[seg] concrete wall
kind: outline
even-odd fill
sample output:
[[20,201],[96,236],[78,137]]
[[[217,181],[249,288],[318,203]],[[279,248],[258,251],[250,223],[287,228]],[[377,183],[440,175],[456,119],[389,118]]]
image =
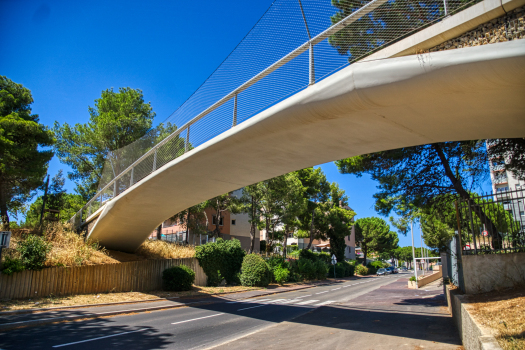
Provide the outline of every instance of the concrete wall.
[[465,350],[500,350],[501,348],[494,337],[490,333],[490,331],[484,328],[475,321],[470,314],[465,306],[463,298],[458,289],[452,291],[448,285],[447,285],[445,290],[448,304],[449,311],[452,315],[455,324],[458,329]]
[[525,253],[511,253],[509,254],[471,255],[465,255],[462,257],[463,261],[463,271],[466,294],[472,294],[483,293],[495,290],[523,285],[525,286]]

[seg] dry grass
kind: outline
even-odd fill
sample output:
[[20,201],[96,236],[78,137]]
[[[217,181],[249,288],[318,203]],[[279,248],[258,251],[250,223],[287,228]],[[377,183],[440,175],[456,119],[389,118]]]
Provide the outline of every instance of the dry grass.
[[487,293],[479,295],[468,296],[468,309],[480,324],[493,330],[494,334],[500,345],[505,350],[512,350],[525,349],[525,291],[522,287],[503,291]]
[[162,298],[185,297],[207,296],[216,294],[235,293],[253,290],[262,289],[257,287],[244,287],[240,286],[230,287],[197,287],[195,285],[191,291],[179,292],[175,292],[155,291],[146,293],[136,292],[112,293],[105,293],[78,295],[59,297],[51,296],[43,298],[35,298],[23,300],[12,300],[0,301],[0,311],[5,311],[38,308],[61,307],[80,305],[87,305],[105,303],[110,303],[132,301],[139,301]]
[[191,258],[195,256],[195,248],[192,246],[184,246],[177,244],[164,241],[154,240],[146,240],[137,250],[135,254],[143,257],[147,259],[170,259]]
[[[61,266],[75,266],[114,263],[118,263],[118,261],[108,256],[106,250],[95,243],[89,243],[84,241],[84,236],[72,232],[69,226],[59,223],[53,223],[45,227],[42,234],[46,241],[50,243],[52,247],[45,263],[46,267]],[[16,248],[19,242],[23,240],[30,234],[39,234],[38,231],[31,229],[12,229],[11,248],[5,250],[6,255],[13,257],[17,256]]]

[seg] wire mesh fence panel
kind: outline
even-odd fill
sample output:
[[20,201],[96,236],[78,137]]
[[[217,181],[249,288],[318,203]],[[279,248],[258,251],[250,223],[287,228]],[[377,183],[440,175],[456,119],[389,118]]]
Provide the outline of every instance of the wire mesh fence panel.
[[467,200],[462,200],[460,206],[462,226],[466,232],[463,244],[463,255],[478,254],[486,254],[512,252],[525,252],[525,208],[524,206],[525,194],[523,190],[515,190],[480,196],[474,196]]
[[[107,201],[109,196],[116,196],[179,156],[211,139],[289,96],[326,77],[334,72],[451,14],[479,1],[449,0],[335,0],[331,1],[309,0],[276,0],[237,46],[195,92],[166,120],[141,138],[122,148],[109,152],[99,176],[98,196],[103,196],[98,203]],[[94,210],[96,200],[91,200],[85,209]]]

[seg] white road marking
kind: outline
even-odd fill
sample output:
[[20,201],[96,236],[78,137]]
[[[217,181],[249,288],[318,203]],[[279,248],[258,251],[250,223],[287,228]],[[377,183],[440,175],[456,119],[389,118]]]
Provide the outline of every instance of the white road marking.
[[288,299],[274,299],[276,300],[272,300],[265,302],[267,304],[272,303],[276,303],[287,300]]
[[341,289],[341,287],[337,288],[331,290],[333,291]]
[[289,304],[294,303],[300,301],[300,300],[289,299],[279,303],[280,304]]
[[259,305],[245,308],[239,309],[236,311],[241,311],[249,309],[257,308],[259,307],[268,306],[268,304],[262,304],[264,305]]
[[296,297],[296,299],[307,297],[312,295],[305,295],[303,296]]
[[208,318],[217,316],[225,314],[223,313],[217,313],[219,314],[215,314],[198,318],[182,321],[172,323],[172,325],[184,323],[193,321]]
[[308,301],[303,301],[295,305],[304,305],[317,302],[320,300],[306,300]]
[[329,291],[325,291],[321,292],[315,294],[321,294],[326,293]]
[[314,306],[321,306],[330,304],[336,302],[334,301],[327,301],[320,303]]
[[133,331],[116,334],[100,337],[95,338],[91,339],[85,340],[69,343],[57,345],[53,346],[53,348],[63,347],[66,346],[93,341],[117,336],[133,333],[143,331],[148,329],[141,329],[139,330]]

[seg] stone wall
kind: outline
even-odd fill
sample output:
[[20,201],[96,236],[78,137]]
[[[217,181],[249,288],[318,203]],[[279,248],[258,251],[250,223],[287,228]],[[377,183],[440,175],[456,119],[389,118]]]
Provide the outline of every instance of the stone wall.
[[466,294],[476,294],[489,292],[495,290],[525,285],[525,253],[511,253],[507,254],[469,255],[462,255],[464,281]]
[[501,350],[501,348],[489,329],[484,328],[477,322],[473,318],[465,307],[464,297],[460,293],[459,289],[452,290],[449,285],[447,285],[445,291],[448,304],[448,308],[458,329],[465,350]]
[[525,5],[512,11],[503,16],[483,24],[471,31],[465,33],[460,36],[445,42],[428,50],[429,52],[449,50],[459,48],[470,47],[508,41],[521,39],[525,39]]

